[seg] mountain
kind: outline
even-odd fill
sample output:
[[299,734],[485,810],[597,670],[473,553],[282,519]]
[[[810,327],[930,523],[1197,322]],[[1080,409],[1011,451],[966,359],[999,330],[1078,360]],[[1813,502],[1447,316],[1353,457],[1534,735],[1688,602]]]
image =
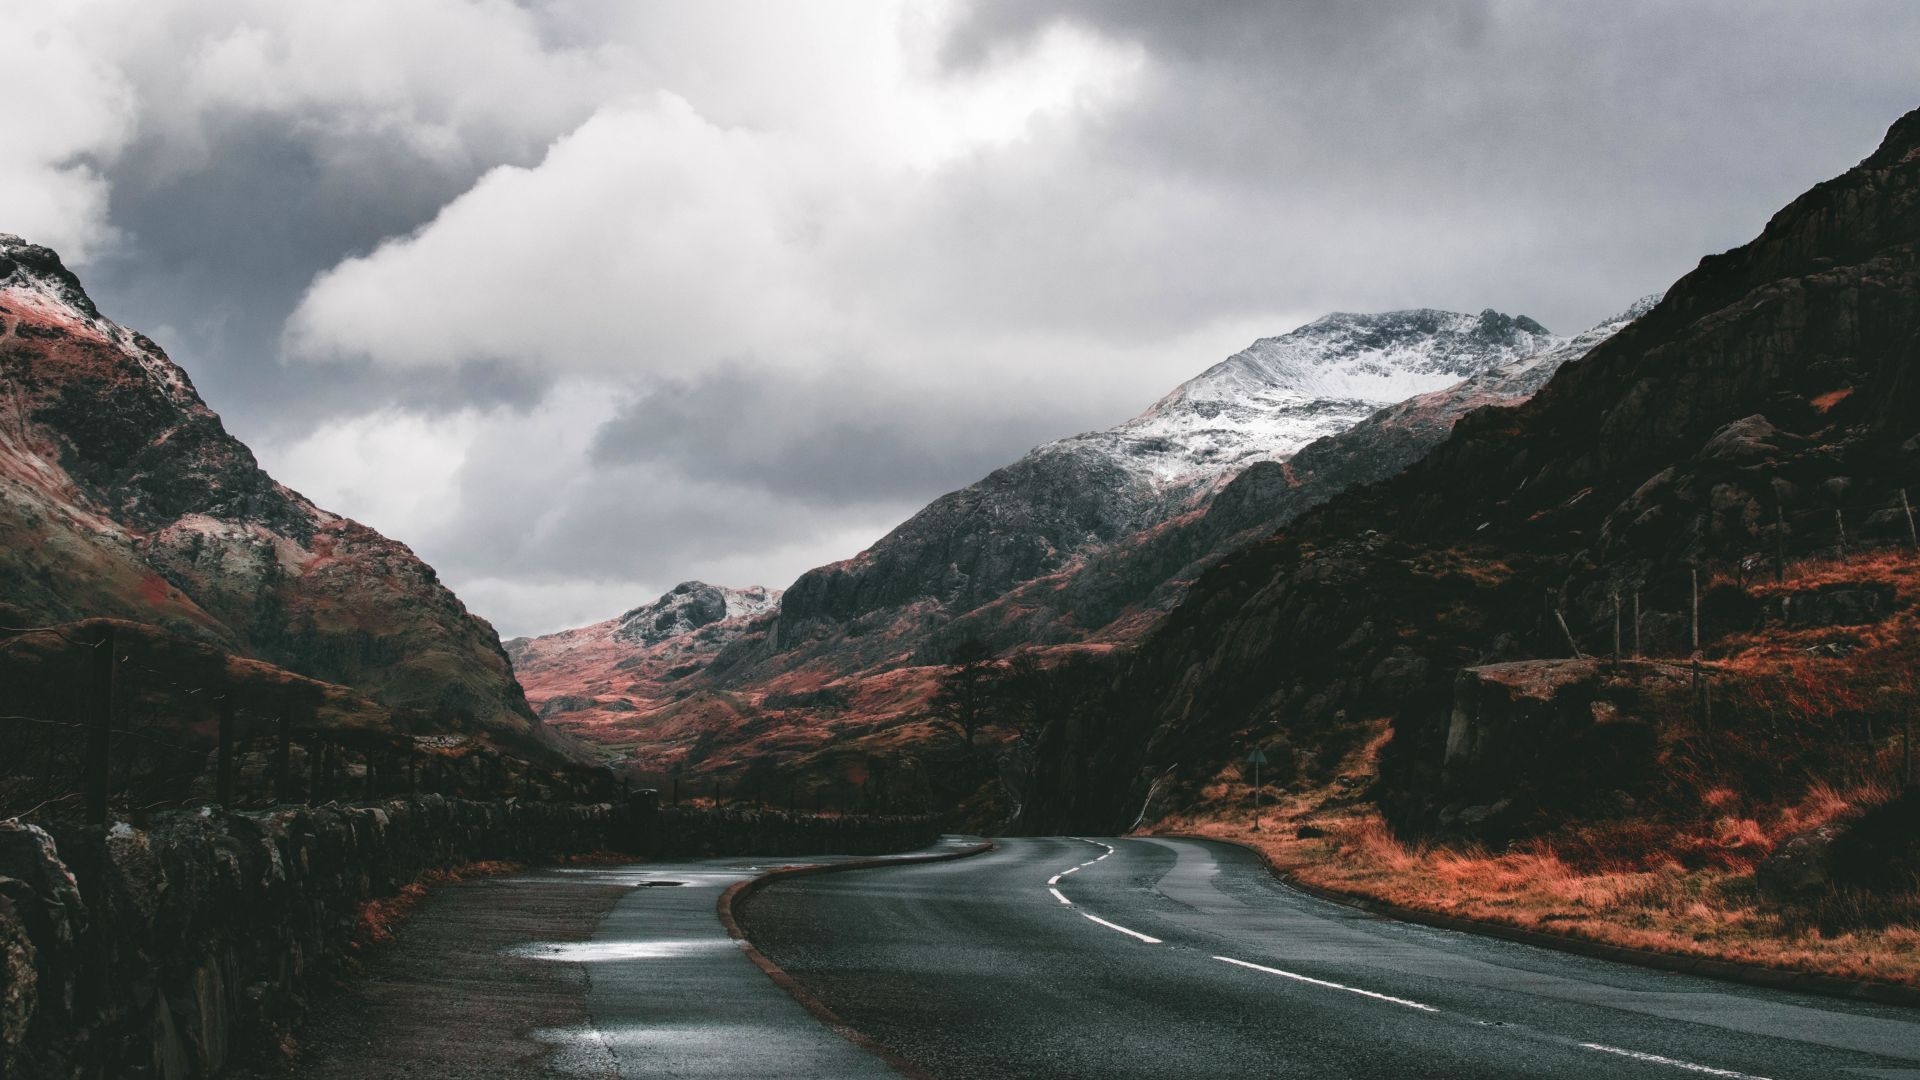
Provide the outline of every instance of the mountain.
[[[1750,795],[1773,793],[1749,813],[1763,815],[1837,766],[1864,710],[1901,710],[1915,657],[1897,620],[1911,598],[1878,576],[1905,556],[1845,559],[1865,545],[1911,542],[1908,490],[1920,488],[1920,110],[1897,121],[1876,153],[1782,208],[1751,243],[1704,259],[1649,312],[1559,371],[1527,402],[1469,412],[1438,447],[1393,479],[1349,491],[1209,569],[1131,655],[1113,689],[1082,719],[1042,738],[1025,820],[1031,828],[1113,830],[1173,807],[1195,805],[1249,745],[1285,746],[1287,764],[1317,784],[1387,723],[1376,775],[1350,778],[1405,831],[1537,831],[1597,813],[1596,796],[1655,815],[1652,836],[1707,828]],[[1615,671],[1564,660],[1580,646],[1602,654],[1623,620],[1651,657],[1687,658],[1698,576],[1703,691],[1656,662]],[[1700,749],[1704,727],[1731,732]]]
[[691,581],[680,584],[652,603],[634,609],[613,620],[612,638],[629,644],[644,647],[682,637],[702,628],[728,620],[765,614],[777,607],[782,591],[759,586],[732,588]]
[[1215,487],[1255,462],[1283,459],[1317,438],[1344,430],[1382,406],[1561,344],[1533,320],[1486,311],[1477,316],[1422,309],[1376,315],[1332,314],[1282,336],[1263,339],[1177,388],[1142,414],[1114,428],[1047,443],[973,485],[943,496],[854,558],[808,571],[786,593],[760,659],[785,664],[823,640],[843,649],[855,638],[873,638],[854,650],[869,660],[882,659],[901,634],[900,619],[918,631],[997,599],[1022,583],[1041,578],[1200,504]]
[[733,588],[692,581],[680,584],[657,600],[602,622],[549,635],[511,639],[504,644],[515,670],[543,718],[589,736],[617,743],[637,737],[639,716],[675,701],[666,685],[697,671],[756,620],[762,619],[779,605],[781,590],[759,587]]
[[1504,360],[1446,388],[1419,394],[1380,410],[1343,431],[1318,438],[1284,461],[1258,460],[1219,489],[1198,512],[1179,515],[1124,540],[1060,572],[1019,586],[1002,598],[965,615],[944,631],[945,637],[976,636],[1003,650],[1024,643],[1060,643],[1090,639],[1124,641],[1137,635],[1142,624],[1179,602],[1187,586],[1216,561],[1264,536],[1344,490],[1391,477],[1438,445],[1462,416],[1481,406],[1525,400],[1564,364],[1582,356],[1652,308],[1658,295],[1640,299],[1625,311],[1568,340],[1555,339],[1539,352]]
[[[594,626],[507,644],[530,695],[550,721],[605,743],[632,746],[648,763],[746,760],[771,740],[804,756],[824,744],[864,746],[912,718],[930,685],[931,667],[961,635],[976,635],[1002,650],[1030,644],[1128,643],[1140,634],[1207,565],[1345,487],[1389,475],[1442,439],[1454,420],[1476,404],[1528,395],[1555,367],[1589,348],[1643,310],[1637,308],[1572,340],[1555,337],[1532,321],[1487,311],[1475,316],[1424,309],[1375,315],[1335,314],[1255,345],[1204,372],[1123,425],[1046,444],[981,482],[938,500],[853,560],[808,572],[770,611],[754,609],[686,634],[672,597]],[[1421,395],[1381,411],[1382,395]],[[659,625],[653,638],[636,637],[635,628]],[[718,616],[721,604],[709,595],[704,609]],[[849,745],[834,733],[864,731]],[[712,588],[689,583],[687,596]]]
[[354,688],[387,708],[411,710],[436,730],[477,732],[525,752],[561,757],[573,752],[535,718],[492,627],[471,613],[407,547],[349,519],[324,511],[271,478],[199,397],[187,375],[152,341],[103,317],[53,251],[0,234],[0,612],[10,624],[54,623],[102,616],[129,620],[328,683]]

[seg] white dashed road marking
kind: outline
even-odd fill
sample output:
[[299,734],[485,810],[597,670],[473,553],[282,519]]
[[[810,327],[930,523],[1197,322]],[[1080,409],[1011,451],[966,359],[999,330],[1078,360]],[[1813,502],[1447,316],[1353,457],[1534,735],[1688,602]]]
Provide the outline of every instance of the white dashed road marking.
[[1663,1065],[1687,1071],[1734,1080],[1766,1080],[1766,1078],[1736,1071],[1718,1068],[1652,1054],[1593,1043],[1584,1042],[1578,1044],[1581,1048],[1624,1057],[1644,1062]]
[[1085,912],[1081,910],[1080,914],[1091,921],[1131,937],[1148,944],[1161,944],[1162,940],[1119,925]]
[[1339,990],[1435,1014],[1441,1011],[1433,1006],[1407,999],[1400,998],[1279,969],[1224,956],[1214,956],[1215,960],[1293,980],[1326,988]]
[[[1100,843],[1096,841],[1085,840],[1081,842],[1093,843],[1105,848],[1106,852],[1101,856],[1058,873],[1047,881],[1048,891],[1063,905],[1073,908],[1072,902],[1055,887],[1065,875],[1070,874],[1104,859],[1113,854],[1115,850],[1113,846]],[[1081,911],[1079,914],[1093,922],[1131,937],[1148,944],[1163,944],[1162,940]]]

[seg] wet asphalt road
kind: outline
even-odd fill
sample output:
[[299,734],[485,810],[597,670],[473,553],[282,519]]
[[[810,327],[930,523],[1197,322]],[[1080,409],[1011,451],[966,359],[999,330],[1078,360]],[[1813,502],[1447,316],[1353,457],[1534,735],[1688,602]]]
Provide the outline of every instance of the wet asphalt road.
[[[359,975],[321,1001],[300,1031],[298,1056],[283,1067],[263,1067],[242,1075],[327,1080],[516,1080],[539,1077],[627,1080],[642,1078],[861,1080],[896,1076],[887,1063],[825,1026],[754,964],[717,918],[716,901],[726,888],[782,864],[844,861],[844,855],[794,858],[720,858],[545,869],[436,887],[391,943],[366,955]],[[885,858],[912,859],[967,848],[966,838],[950,837],[920,852]]]
[[1225,845],[1153,839],[1089,840],[1007,839],[996,852],[953,862],[858,871],[776,882],[739,908],[748,938],[855,1028],[943,1080],[1014,1077],[1313,1077],[1317,1078],[1526,1077],[1920,1078],[1920,1012],[1746,987],[1646,970],[1382,919],[1302,895],[1276,882],[1250,853]]

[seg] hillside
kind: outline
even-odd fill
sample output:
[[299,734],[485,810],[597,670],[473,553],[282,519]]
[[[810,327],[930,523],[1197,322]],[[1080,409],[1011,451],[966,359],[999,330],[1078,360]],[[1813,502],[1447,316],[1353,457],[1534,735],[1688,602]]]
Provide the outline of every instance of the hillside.
[[[860,730],[859,747],[912,746],[927,734],[889,729],[912,720],[933,671],[953,641],[975,634],[1001,650],[1027,644],[1106,646],[1132,640],[1217,556],[1262,534],[1349,484],[1391,474],[1438,440],[1470,405],[1529,394],[1548,373],[1628,322],[1639,308],[1573,339],[1557,338],[1525,317],[1418,310],[1371,315],[1335,314],[1256,344],[1201,373],[1125,424],[1044,445],[976,484],[942,497],[852,560],[809,571],[775,604],[728,607],[727,617],[682,624],[676,594],[720,596],[713,587],[691,582],[653,604],[593,626],[507,644],[530,695],[554,724],[643,758],[717,769],[780,745],[782,758],[796,767],[838,733]],[[678,701],[723,697],[728,716],[758,717],[758,723],[723,726],[691,751],[680,736]],[[817,746],[795,732],[820,732]],[[634,625],[662,627],[638,636]]]
[[[1144,703],[1105,736],[1135,766],[1107,776],[1106,814],[1124,818],[1144,794],[1137,777],[1160,761],[1221,762],[1249,726],[1278,723],[1297,731],[1387,708],[1400,718],[1395,741],[1408,752],[1443,735],[1455,673],[1462,664],[1569,652],[1552,611],[1562,607],[1574,636],[1590,646],[1610,638],[1615,589],[1642,594],[1648,650],[1680,655],[1692,566],[1769,565],[1782,544],[1794,558],[1835,552],[1837,521],[1852,515],[1854,541],[1902,538],[1901,488],[1920,485],[1920,380],[1914,377],[1920,318],[1920,115],[1907,116],[1868,160],[1782,209],[1751,244],[1705,260],[1645,316],[1557,374],[1527,403],[1472,412],[1434,452],[1395,478],[1341,497],[1210,571],[1141,649],[1126,678]],[[1369,681],[1383,666],[1417,672],[1387,693]]]
[[577,753],[534,717],[491,626],[470,612],[407,547],[353,521],[328,512],[271,479],[198,396],[189,378],[154,342],[103,317],[53,251],[0,234],[0,564],[0,617],[15,627],[105,617],[140,623],[305,677],[352,688],[386,708],[412,710],[438,731],[472,731],[511,748],[557,759]]
[[728,658],[727,667],[783,668],[822,648],[873,658],[875,651],[854,640],[884,630],[888,641],[937,629],[939,623],[998,599],[1018,585],[1060,571],[1141,531],[1199,507],[1214,489],[1256,462],[1283,460],[1317,438],[1343,431],[1386,405],[1561,344],[1533,320],[1488,311],[1472,315],[1423,309],[1372,315],[1333,314],[1284,335],[1261,340],[1178,387],[1140,415],[1114,428],[1047,443],[969,487],[942,496],[854,558],[806,572],[787,591],[763,653]]
[[1705,259],[1642,318],[1558,373],[1527,403],[1471,412],[1439,447],[1398,477],[1345,494],[1208,571],[1129,659],[1111,692],[1041,738],[1023,824],[1042,832],[1160,827],[1244,833],[1251,793],[1238,762],[1260,746],[1285,832],[1260,841],[1310,879],[1403,902],[1642,945],[1912,981],[1920,972],[1860,969],[1901,951],[1920,878],[1912,796],[1897,800],[1914,711],[1915,536],[1910,496],[1920,477],[1920,111],[1896,122],[1876,153],[1780,210],[1750,244]]
[[516,672],[542,719],[599,743],[631,746],[659,737],[649,715],[677,700],[669,686],[702,670],[718,652],[777,607],[781,591],[762,587],[734,588],[686,581],[656,600],[599,623],[547,635],[511,639],[504,644]]

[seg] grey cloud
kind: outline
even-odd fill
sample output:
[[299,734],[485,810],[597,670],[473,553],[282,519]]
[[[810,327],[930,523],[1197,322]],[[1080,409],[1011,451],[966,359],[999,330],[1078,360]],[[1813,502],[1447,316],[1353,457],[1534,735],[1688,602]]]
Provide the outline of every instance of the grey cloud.
[[425,411],[536,400],[544,383],[506,365],[475,362],[458,371],[392,373],[367,363],[281,364],[278,350],[284,323],[316,273],[391,236],[404,234],[423,224],[489,167],[535,160],[544,144],[526,139],[473,147],[469,153],[427,158],[390,132],[333,132],[313,118],[230,115],[207,118],[204,154],[182,163],[177,146],[149,133],[109,166],[112,216],[128,244],[86,272],[87,283],[100,307],[117,321],[147,330],[189,368],[203,394],[244,437],[262,438],[300,432],[320,420],[396,404]]
[[646,463],[668,467],[693,481],[744,488],[819,507],[921,499],[969,483],[1002,464],[1020,449],[1067,433],[1077,419],[1069,401],[1032,400],[1012,394],[998,400],[961,401],[886,379],[881,373],[851,368],[810,374],[753,371],[736,366],[690,381],[664,381],[644,390],[596,434],[591,457],[600,466]]
[[[1206,306],[1245,309],[1276,295],[1314,306],[1488,305],[1531,312],[1552,325],[1587,326],[1623,298],[1664,286],[1706,252],[1743,242],[1787,199],[1863,156],[1889,122],[1916,103],[1911,41],[1920,39],[1920,8],[1893,0],[1867,0],[1827,5],[1623,2],[1602,4],[1435,2],[1376,4],[1320,2],[1159,4],[1145,0],[987,0],[970,8],[945,45],[948,64],[962,70],[1062,22],[1140,44],[1151,58],[1151,79],[1133,107],[1084,132],[1075,156],[1128,183],[1132,197],[1161,189],[1195,239],[1162,273],[1195,280],[1202,295],[1120,296],[1109,306],[1135,325],[1169,323]],[[1135,223],[1131,239],[1149,250],[1165,242]]]

